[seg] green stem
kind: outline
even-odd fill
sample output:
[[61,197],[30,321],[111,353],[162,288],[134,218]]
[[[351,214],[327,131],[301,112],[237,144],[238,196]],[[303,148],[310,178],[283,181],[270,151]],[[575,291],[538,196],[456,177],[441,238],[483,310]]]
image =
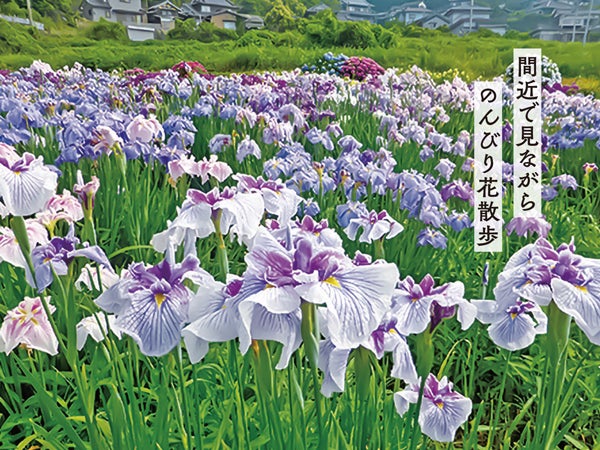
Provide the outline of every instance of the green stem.
[[318,448],[323,450],[327,449],[327,435],[325,437],[322,419],[321,395],[319,389],[318,365],[319,345],[318,343],[319,331],[316,310],[316,305],[308,302],[302,302],[301,307],[302,315],[301,332],[303,340],[305,355],[309,362],[311,369],[314,393],[315,393],[315,402],[317,426],[319,438],[319,444]]
[[184,420],[184,427],[182,439],[184,448],[188,450],[191,434],[190,435],[189,416],[189,411],[186,392],[185,389],[185,379],[183,371],[182,352],[181,343],[177,345],[176,360],[178,372],[179,382],[181,392],[182,400],[182,404]]
[[219,210],[216,217],[212,220],[215,227],[215,233],[217,242],[216,253],[217,261],[219,269],[219,281],[226,282],[226,279],[229,272],[229,265],[226,246],[223,237],[220,225],[221,220],[222,212],[223,211]]
[[502,377],[495,414],[494,414],[491,428],[488,440],[488,448],[494,448],[494,442],[493,440],[500,414],[503,403],[503,399],[507,375],[509,369],[509,365],[512,353],[509,351],[507,355],[506,361],[502,375]]
[[374,242],[374,251],[375,259],[385,259],[384,239],[386,238],[382,237]]
[[412,425],[412,437],[409,449],[414,450],[419,440],[418,437],[419,428],[418,423],[418,417],[420,413],[425,383],[427,378],[430,373],[433,366],[434,352],[432,341],[432,333],[428,327],[424,332],[415,337],[417,359],[416,364],[417,372],[421,379],[421,383],[419,391],[419,396],[413,416]]
[[549,362],[549,369],[550,383],[544,395],[544,407],[541,411],[543,415],[542,421],[543,431],[543,448],[547,450],[551,448],[556,428],[554,425],[557,421],[556,414],[560,404],[559,397],[562,391],[566,372],[566,350],[568,345],[570,330],[571,317],[560,310],[553,301],[551,302],[547,311],[548,318],[547,351]]

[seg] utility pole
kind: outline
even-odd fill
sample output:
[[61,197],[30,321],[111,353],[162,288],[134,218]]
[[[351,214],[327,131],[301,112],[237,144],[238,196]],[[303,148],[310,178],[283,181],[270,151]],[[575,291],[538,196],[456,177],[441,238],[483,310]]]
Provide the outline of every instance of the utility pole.
[[28,15],[30,24],[33,28],[34,24],[32,14],[31,0],[27,0],[26,5],[27,5]]
[[469,33],[473,32],[473,14],[474,0],[471,0],[470,14],[469,29]]
[[586,44],[589,31],[589,29],[591,18],[591,14],[593,6],[593,0],[590,0],[590,2],[588,12],[588,16],[587,18],[585,30],[583,38],[583,45],[585,45]]

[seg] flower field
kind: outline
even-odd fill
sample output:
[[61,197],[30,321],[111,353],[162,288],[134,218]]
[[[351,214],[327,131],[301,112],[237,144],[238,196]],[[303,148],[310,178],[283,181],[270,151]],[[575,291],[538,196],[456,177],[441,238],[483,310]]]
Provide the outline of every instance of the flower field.
[[600,449],[600,181],[600,99],[576,93],[576,86],[562,86],[557,66],[543,93],[543,218],[513,218],[512,87],[505,82],[503,106],[503,252],[475,254],[473,223],[473,86],[459,78],[443,80],[415,67],[405,72],[383,68],[371,60],[328,55],[312,64],[292,72],[212,76],[198,63],[182,63],[160,73],[137,70],[110,73],[76,66],[55,71],[41,61],[14,72],[0,71],[0,319],[0,449],[259,449]]

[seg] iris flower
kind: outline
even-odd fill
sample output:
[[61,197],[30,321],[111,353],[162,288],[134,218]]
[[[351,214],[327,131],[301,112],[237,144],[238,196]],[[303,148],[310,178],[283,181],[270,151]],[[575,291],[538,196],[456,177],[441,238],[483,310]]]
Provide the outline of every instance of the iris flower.
[[497,284],[494,290],[495,301],[472,301],[478,309],[478,319],[484,323],[490,323],[489,333],[496,344],[510,350],[524,348],[532,343],[536,334],[546,333],[546,317],[539,307],[548,305],[552,302],[564,313],[573,317],[576,323],[593,343],[600,345],[600,260],[582,257],[575,254],[575,247],[573,241],[568,244],[564,243],[555,249],[547,240],[541,238],[533,244],[527,245],[511,256],[504,269],[499,275]]
[[55,193],[57,185],[57,174],[44,164],[42,157],[36,158],[33,154],[25,152],[19,159],[12,161],[0,156],[0,193],[7,212],[15,216],[28,216],[40,212]]
[[161,356],[167,354],[180,342],[182,329],[188,321],[188,306],[192,293],[182,282],[193,273],[202,273],[196,258],[188,255],[181,264],[170,264],[166,259],[155,266],[147,267],[141,263],[131,264],[122,279],[96,299],[96,304],[105,311],[116,315],[115,325],[124,333],[132,337],[139,346],[142,353],[149,356]]
[[[58,353],[58,341],[43,307],[41,299],[36,297],[36,298],[25,297],[23,301],[15,308],[9,311],[5,317],[0,332],[0,350],[8,354],[21,343],[30,349],[36,349],[54,355]],[[55,310],[55,306],[48,305],[51,315]]]
[[[433,374],[429,374],[426,380],[424,388],[421,407],[419,413],[418,421],[422,432],[433,440],[440,442],[453,442],[457,429],[468,419],[472,409],[472,401],[458,393],[453,391],[453,385],[445,376],[439,381]],[[403,391],[394,393],[394,401],[397,412],[402,416],[408,411],[410,403],[417,403],[419,395],[419,384],[413,384]]]

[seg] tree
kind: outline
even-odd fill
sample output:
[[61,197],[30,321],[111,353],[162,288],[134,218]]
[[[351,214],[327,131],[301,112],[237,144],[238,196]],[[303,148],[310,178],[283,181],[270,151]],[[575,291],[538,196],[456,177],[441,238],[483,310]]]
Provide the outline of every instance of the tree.
[[295,28],[294,19],[292,12],[281,0],[276,0],[273,5],[273,6],[265,16],[264,20],[266,29],[278,32],[289,30]]

